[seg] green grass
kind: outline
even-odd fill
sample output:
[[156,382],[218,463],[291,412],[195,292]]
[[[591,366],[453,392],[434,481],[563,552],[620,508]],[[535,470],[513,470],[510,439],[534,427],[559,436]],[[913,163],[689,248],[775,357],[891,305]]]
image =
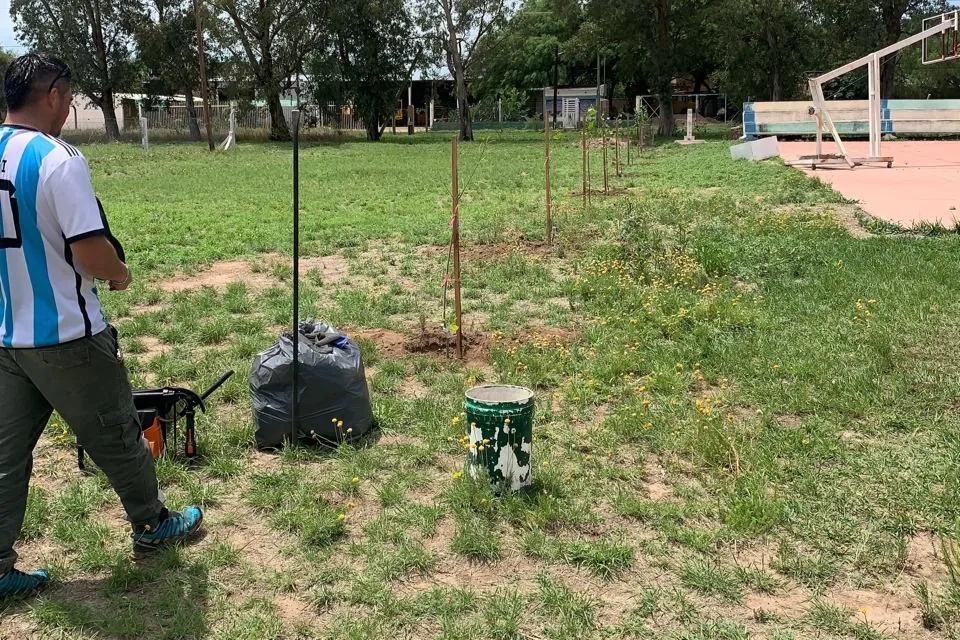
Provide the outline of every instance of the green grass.
[[[21,544],[25,558],[50,564],[57,583],[41,600],[0,605],[0,615],[18,637],[303,638],[661,638],[694,640],[880,638],[888,631],[832,604],[845,588],[911,593],[920,623],[939,638],[960,632],[960,593],[954,580],[909,584],[911,551],[922,533],[953,540],[960,512],[959,453],[960,368],[952,354],[960,344],[960,296],[954,279],[960,236],[932,229],[910,234],[863,218],[873,237],[855,240],[826,210],[844,198],[778,162],[733,163],[724,142],[647,149],[612,184],[631,191],[580,207],[578,138],[562,133],[552,152],[556,244],[543,248],[542,136],[532,133],[491,134],[461,149],[464,308],[468,333],[485,341],[466,363],[404,350],[403,343],[452,324],[441,301],[449,226],[449,135],[388,138],[379,146],[348,138],[307,141],[301,159],[303,255],[332,257],[346,267],[333,278],[318,267],[303,277],[301,314],[324,319],[361,337],[380,434],[357,447],[254,453],[247,375],[252,357],[271,345],[290,317],[290,147],[245,143],[229,153],[210,155],[201,146],[156,143],[146,159],[135,145],[86,146],[94,182],[139,279],[128,294],[103,293],[107,313],[119,328],[135,385],[206,387],[228,368],[237,372],[197,418],[201,456],[192,464],[165,458],[157,471],[171,507],[197,502],[208,508],[208,537],[142,564],[131,563],[116,501],[105,478],[70,475],[72,437],[60,419],[50,424],[38,455]],[[533,487],[505,496],[463,474],[461,405],[464,389],[483,381],[526,385],[537,391]],[[185,279],[224,259],[250,262],[250,275],[226,286],[167,292],[160,283]],[[757,596],[773,602],[800,595],[807,606],[753,610],[748,606]]]

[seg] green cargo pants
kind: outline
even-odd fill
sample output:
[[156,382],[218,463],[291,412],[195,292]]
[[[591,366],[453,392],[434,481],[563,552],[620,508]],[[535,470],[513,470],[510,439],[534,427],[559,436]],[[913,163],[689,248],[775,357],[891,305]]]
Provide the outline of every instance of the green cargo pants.
[[97,335],[55,347],[31,349],[0,349],[0,575],[12,568],[17,557],[13,549],[23,523],[33,460],[32,453],[53,411],[61,415],[95,463],[106,475],[121,501],[129,519],[135,525],[155,525],[163,507],[153,459],[141,432],[126,369],[120,357],[115,331],[109,328]]

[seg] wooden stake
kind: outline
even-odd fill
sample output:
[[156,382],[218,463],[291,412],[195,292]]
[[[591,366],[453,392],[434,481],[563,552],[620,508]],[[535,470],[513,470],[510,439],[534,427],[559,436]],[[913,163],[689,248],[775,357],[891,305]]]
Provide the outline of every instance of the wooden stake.
[[583,207],[586,208],[587,204],[587,189],[588,185],[587,178],[587,143],[586,130],[585,127],[582,131],[581,141],[582,151],[582,193]]
[[215,145],[213,140],[212,125],[210,117],[209,104],[209,89],[207,80],[203,39],[202,21],[200,13],[198,0],[194,0],[194,9],[196,21],[198,56],[198,61],[201,80],[201,93],[203,104],[204,116],[206,120],[206,129],[209,151],[214,151]]
[[545,115],[544,121],[545,165],[545,188],[546,210],[546,236],[548,245],[552,244],[553,236],[553,229],[551,204],[551,185],[550,162],[550,126],[549,117]]
[[629,132],[626,138],[627,158],[627,165],[630,166],[631,162],[631,139]]
[[619,147],[619,125],[618,125],[615,132],[615,159],[616,173],[618,178],[621,177],[621,169]]
[[589,205],[592,200],[592,181],[591,158],[591,152],[589,136],[589,132],[587,132],[586,147],[586,157],[587,195],[587,201]]
[[459,208],[458,154],[458,136],[454,136],[452,140],[452,216],[453,270],[455,305],[456,339],[456,348],[458,360],[464,357],[463,347],[460,266]]
[[607,149],[607,144],[606,131],[604,127],[602,131],[602,151],[603,173],[604,195],[608,194],[608,172]]
[[642,155],[643,143],[641,122],[638,118],[637,123],[637,131],[638,141],[637,145],[638,155]]

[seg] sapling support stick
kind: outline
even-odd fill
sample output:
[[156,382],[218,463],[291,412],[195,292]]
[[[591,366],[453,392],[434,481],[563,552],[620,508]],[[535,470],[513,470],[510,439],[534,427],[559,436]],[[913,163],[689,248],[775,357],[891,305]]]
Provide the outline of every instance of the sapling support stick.
[[545,190],[546,212],[546,239],[548,245],[552,244],[553,234],[551,191],[550,152],[550,124],[549,117],[544,117],[544,124],[545,163]]
[[585,127],[582,131],[581,139],[582,155],[582,197],[583,207],[587,208],[587,143],[586,130]]
[[299,227],[299,144],[300,110],[292,110],[293,156],[293,333],[292,399],[291,416],[291,445],[295,445],[298,440],[299,414],[299,255],[300,248]]
[[606,129],[605,126],[601,133],[602,135],[602,154],[603,174],[604,194],[607,195],[609,190],[608,187],[608,171],[607,148],[607,142]]
[[462,359],[464,355],[463,344],[462,321],[460,256],[459,215],[459,191],[458,168],[458,138],[456,135],[452,141],[452,216],[451,223],[452,231],[453,277],[455,307],[456,339],[456,350],[458,359]]
[[614,141],[615,145],[615,160],[616,174],[618,178],[621,177],[620,149],[619,144],[620,140],[619,129],[619,124],[618,124],[615,131]]

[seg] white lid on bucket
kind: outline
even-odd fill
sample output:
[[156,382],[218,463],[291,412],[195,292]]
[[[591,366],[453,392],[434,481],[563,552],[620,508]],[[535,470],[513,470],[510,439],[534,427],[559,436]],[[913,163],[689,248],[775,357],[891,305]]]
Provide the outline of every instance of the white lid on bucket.
[[533,391],[524,387],[509,385],[482,385],[473,388],[466,392],[466,396],[468,399],[486,404],[498,404],[507,403],[522,404],[531,402],[534,396]]

